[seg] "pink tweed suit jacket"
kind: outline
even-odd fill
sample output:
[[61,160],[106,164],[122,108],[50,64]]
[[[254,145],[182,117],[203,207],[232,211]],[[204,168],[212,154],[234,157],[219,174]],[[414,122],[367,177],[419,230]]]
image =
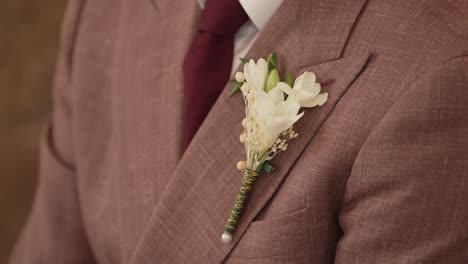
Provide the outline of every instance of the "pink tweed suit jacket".
[[278,52],[281,71],[296,74],[309,70],[317,74],[319,81],[334,79],[334,83],[323,88],[330,97],[323,107],[309,109],[295,127],[300,134],[273,162],[277,168],[273,173],[260,175],[249,204],[231,243],[222,243],[220,238],[242,176],[234,164],[244,158],[243,145],[239,141],[244,110],[240,95],[229,97],[231,85],[227,85],[186,151],[182,152],[182,61],[195,30],[200,11],[196,0],[71,0],[66,16],[54,89],[55,107],[43,134],[41,146],[40,180],[32,212],[11,259],[11,264],[68,263],[130,264],[179,263],[331,263],[347,264],[404,263],[468,263],[468,5],[466,1],[418,0],[285,0],[261,33],[246,57],[256,59],[274,51]]

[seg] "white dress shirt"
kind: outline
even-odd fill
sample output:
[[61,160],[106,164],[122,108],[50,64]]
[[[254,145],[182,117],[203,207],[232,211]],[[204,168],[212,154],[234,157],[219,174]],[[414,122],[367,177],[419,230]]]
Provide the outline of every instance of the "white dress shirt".
[[[259,33],[265,26],[274,14],[282,2],[284,0],[238,0],[249,17],[249,19],[239,30],[236,34],[234,40],[234,53],[231,74],[232,76],[240,64],[239,58],[244,57],[256,39]],[[206,0],[198,0],[201,7],[203,9]]]

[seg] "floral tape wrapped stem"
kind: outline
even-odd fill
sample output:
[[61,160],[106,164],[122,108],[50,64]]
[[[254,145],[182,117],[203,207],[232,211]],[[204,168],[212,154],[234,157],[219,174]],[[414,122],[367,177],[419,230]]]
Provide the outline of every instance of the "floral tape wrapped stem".
[[248,169],[244,169],[244,175],[242,179],[242,183],[239,191],[236,197],[234,205],[230,213],[229,218],[225,227],[224,231],[227,236],[232,235],[235,230],[236,229],[240,219],[244,212],[245,207],[249,198],[258,175],[258,172]]

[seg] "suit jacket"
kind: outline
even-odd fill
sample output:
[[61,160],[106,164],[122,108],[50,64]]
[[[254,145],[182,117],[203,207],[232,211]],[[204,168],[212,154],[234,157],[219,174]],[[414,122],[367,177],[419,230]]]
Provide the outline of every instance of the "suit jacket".
[[245,213],[230,245],[222,243],[220,237],[243,175],[234,166],[245,154],[239,138],[244,111],[242,96],[229,96],[231,85],[227,85],[186,151],[182,152],[182,61],[195,30],[200,10],[195,0],[140,0],[130,1],[100,0],[94,1],[72,0],[66,16],[54,91],[55,108],[42,136],[40,181],[32,213],[14,252],[11,263],[127,263],[134,264],[159,263],[468,263],[468,31],[467,6],[463,1],[415,0],[285,0],[258,38],[246,57],[257,59],[273,51],[278,52],[281,70],[298,74],[307,70],[316,73],[320,81],[334,79],[334,84],[324,87],[330,98],[322,107],[309,109],[295,127],[300,136],[272,162],[278,167],[273,173],[260,175]]

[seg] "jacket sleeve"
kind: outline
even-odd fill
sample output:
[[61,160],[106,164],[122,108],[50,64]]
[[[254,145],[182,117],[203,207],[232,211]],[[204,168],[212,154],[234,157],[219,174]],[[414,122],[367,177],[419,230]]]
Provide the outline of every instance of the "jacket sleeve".
[[468,263],[468,56],[461,56],[444,62],[421,76],[411,86],[396,102],[368,137],[356,159],[344,193],[339,219],[339,223],[344,233],[337,246],[335,262],[340,264],[395,263]]
[[10,263],[15,264],[56,263],[94,263],[93,256],[88,243],[82,221],[76,183],[73,152],[73,132],[72,128],[73,116],[70,100],[72,89],[72,66],[74,41],[77,34],[77,27],[83,2],[76,0],[71,0],[66,11],[61,38],[61,47],[57,64],[53,90],[54,104],[54,109],[47,123],[42,132],[40,147],[39,181],[31,214],[11,256]]

